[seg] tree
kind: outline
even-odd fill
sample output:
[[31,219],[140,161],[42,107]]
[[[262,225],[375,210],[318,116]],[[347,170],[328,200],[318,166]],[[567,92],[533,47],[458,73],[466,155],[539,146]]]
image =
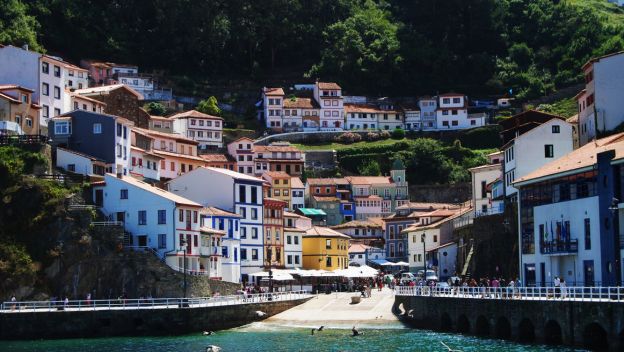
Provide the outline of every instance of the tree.
[[166,109],[161,103],[157,102],[150,102],[145,106],[145,110],[151,115],[160,116],[164,116]]
[[203,113],[215,116],[219,116],[221,114],[221,110],[218,106],[218,104],[217,100],[214,96],[210,96],[208,99],[200,101],[197,107],[197,111],[199,111]]
[[37,41],[37,31],[39,28],[39,24],[35,17],[27,13],[28,8],[21,0],[4,0],[0,2],[0,44],[11,44],[19,46],[28,45],[31,50],[38,51],[43,51],[43,49]]
[[358,171],[360,175],[367,176],[377,176],[381,175],[381,170],[380,166],[378,162],[374,160],[371,160],[366,163],[361,165],[358,167]]

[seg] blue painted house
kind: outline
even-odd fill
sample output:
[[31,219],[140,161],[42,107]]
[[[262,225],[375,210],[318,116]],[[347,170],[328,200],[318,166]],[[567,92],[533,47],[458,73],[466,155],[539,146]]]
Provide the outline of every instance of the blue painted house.
[[206,207],[201,211],[202,225],[213,229],[223,231],[224,235],[221,240],[222,247],[221,248],[222,280],[232,282],[240,282],[241,277],[240,268],[240,227],[241,215],[229,212],[216,207]]

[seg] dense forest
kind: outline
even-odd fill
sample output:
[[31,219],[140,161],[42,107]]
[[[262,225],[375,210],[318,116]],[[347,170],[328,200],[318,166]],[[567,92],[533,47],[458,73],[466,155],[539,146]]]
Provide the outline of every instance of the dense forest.
[[[0,43],[25,44],[36,50],[44,50],[74,60],[87,57],[135,63],[146,69],[162,69],[172,74],[186,75],[198,79],[242,78],[261,82],[268,78],[288,74],[297,78],[336,80],[351,94],[379,94],[412,95],[447,90],[459,90],[474,94],[501,94],[511,90],[517,98],[531,98],[579,81],[581,65],[590,57],[624,49],[624,31],[621,21],[613,21],[614,16],[624,16],[624,11],[604,0],[345,0],[134,0],[1,0],[0,5]],[[601,12],[588,6],[600,2]]]

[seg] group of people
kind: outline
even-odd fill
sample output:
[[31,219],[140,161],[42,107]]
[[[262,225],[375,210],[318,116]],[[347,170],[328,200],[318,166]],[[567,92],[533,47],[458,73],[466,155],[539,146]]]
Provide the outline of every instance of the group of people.
[[494,277],[490,279],[489,277],[484,277],[477,280],[471,277],[469,280],[456,278],[455,281],[448,283],[452,287],[454,293],[461,291],[465,292],[467,287],[470,294],[480,294],[482,298],[495,298],[512,299],[516,297],[521,298],[521,293],[519,289],[521,286],[521,282],[518,277],[507,280],[503,278]]

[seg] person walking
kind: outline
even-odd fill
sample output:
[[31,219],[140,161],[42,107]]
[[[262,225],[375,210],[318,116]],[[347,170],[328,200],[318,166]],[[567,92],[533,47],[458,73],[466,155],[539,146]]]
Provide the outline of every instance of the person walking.
[[12,305],[11,306],[11,310],[15,310],[17,305],[16,302],[16,298],[14,294],[11,298]]
[[560,282],[560,287],[561,297],[562,299],[566,299],[567,295],[567,285],[564,279],[561,279]]
[[559,298],[560,294],[560,283],[561,281],[559,277],[555,275],[554,282],[555,298]]

